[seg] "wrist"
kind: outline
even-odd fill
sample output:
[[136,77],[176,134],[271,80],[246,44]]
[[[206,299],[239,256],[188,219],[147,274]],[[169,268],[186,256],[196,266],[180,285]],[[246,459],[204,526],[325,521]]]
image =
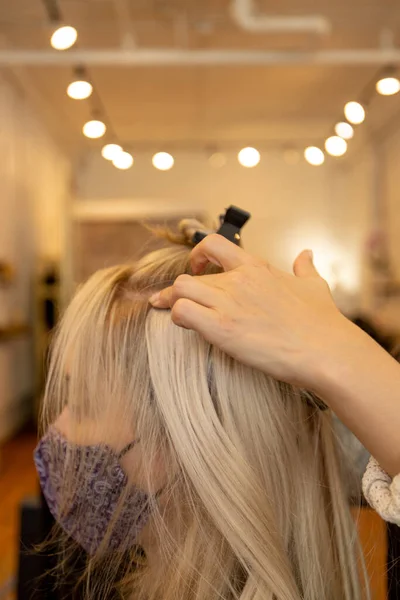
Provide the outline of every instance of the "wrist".
[[365,353],[369,354],[371,350],[370,346],[375,344],[372,339],[339,312],[337,319],[332,320],[328,329],[320,339],[326,339],[325,347],[318,346],[315,350],[313,356],[309,358],[310,364],[314,364],[314,370],[311,387],[314,392],[329,402],[330,396],[337,393],[339,386],[349,387],[351,376],[360,364],[360,359]]

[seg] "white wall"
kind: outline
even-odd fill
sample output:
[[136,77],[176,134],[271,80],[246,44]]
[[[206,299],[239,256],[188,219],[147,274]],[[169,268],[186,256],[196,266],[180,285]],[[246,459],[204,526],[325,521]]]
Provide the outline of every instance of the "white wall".
[[367,269],[369,310],[373,313],[377,324],[384,330],[396,333],[400,338],[400,169],[400,129],[395,122],[390,133],[384,138],[374,140],[364,152],[363,159],[359,165],[359,177],[367,181],[371,181],[370,189],[372,210],[371,220],[372,230],[381,229],[383,236],[383,243],[387,245],[392,273],[392,280],[397,282],[398,290],[397,294],[390,297],[384,298],[373,293],[373,284],[386,279],[376,274]]
[[361,281],[361,250],[368,226],[369,201],[360,194],[352,194],[352,166],[345,160],[336,162],[332,159],[322,167],[312,167],[302,161],[295,165],[286,164],[281,154],[271,153],[264,155],[259,166],[253,169],[245,169],[238,164],[234,154],[228,155],[228,164],[219,170],[211,168],[204,155],[192,153],[177,154],[174,168],[168,172],[156,171],[151,164],[151,154],[137,154],[134,166],[129,171],[119,171],[100,157],[97,153],[90,154],[79,168],[77,178],[77,201],[111,201],[110,208],[121,200],[131,199],[133,205],[147,203],[148,207],[155,204],[180,205],[187,214],[202,207],[211,215],[216,216],[231,203],[250,210],[253,216],[244,230],[243,239],[246,249],[265,257],[278,266],[289,270],[298,252],[309,246],[314,250],[317,264],[325,276],[332,281],[339,279],[344,289],[341,299],[344,309],[349,309],[348,296],[359,292]]
[[[38,258],[44,256],[59,258],[64,244],[62,237],[64,202],[69,186],[69,169],[68,162],[36,118],[22,93],[9,81],[0,77],[0,261],[10,262],[16,270],[16,282],[8,289],[0,289],[0,318],[27,322],[32,330],[32,293],[35,265]],[[29,407],[25,399],[32,393],[33,362],[32,337],[32,333],[18,340],[0,343],[0,440],[10,434],[25,417]]]

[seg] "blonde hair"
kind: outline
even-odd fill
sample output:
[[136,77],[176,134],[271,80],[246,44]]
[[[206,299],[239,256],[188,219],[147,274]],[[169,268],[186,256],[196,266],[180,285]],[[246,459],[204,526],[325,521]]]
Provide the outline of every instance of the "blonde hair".
[[[140,439],[134,458],[136,467],[131,479],[147,491],[163,490],[140,542],[146,551],[146,560],[117,553],[101,553],[87,561],[87,596],[106,599],[116,589],[122,597],[137,600],[361,600],[364,596],[359,582],[358,543],[343,484],[340,461],[330,411],[322,411],[304,399],[300,391],[236,361],[202,339],[198,334],[173,325],[169,312],[152,309],[147,299],[153,292],[172,283],[178,275],[190,272],[188,247],[170,247],[151,253],[134,265],[118,266],[95,273],[76,295],[65,314],[54,341],[42,416],[44,429],[56,420],[68,403],[75,441],[103,442],[119,451],[131,439]],[[66,495],[74,489],[75,473],[64,473]],[[121,580],[119,586],[115,582],[117,572]]]

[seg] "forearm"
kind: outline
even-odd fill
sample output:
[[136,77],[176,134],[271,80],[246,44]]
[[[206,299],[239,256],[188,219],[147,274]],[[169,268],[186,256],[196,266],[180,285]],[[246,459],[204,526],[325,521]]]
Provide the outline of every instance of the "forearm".
[[379,462],[382,467],[392,476],[400,473],[400,365],[386,352],[368,336],[348,321],[338,326],[336,337],[319,363],[319,373],[314,391],[322,398]]

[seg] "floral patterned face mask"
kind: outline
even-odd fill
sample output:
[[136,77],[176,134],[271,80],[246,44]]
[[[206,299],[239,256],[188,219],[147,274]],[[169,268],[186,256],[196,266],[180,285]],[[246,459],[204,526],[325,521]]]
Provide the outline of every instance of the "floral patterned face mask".
[[[34,460],[44,495],[51,513],[68,535],[81,545],[89,554],[93,554],[100,548],[105,552],[115,550],[124,551],[134,546],[137,542],[138,535],[147,523],[158,494],[150,494],[129,484],[126,476],[120,464],[120,460],[137,442],[132,442],[118,454],[106,445],[79,445],[71,443],[53,426],[40,441],[34,452]],[[74,491],[68,493],[68,500],[65,499],[64,480],[66,472],[74,474]]]

